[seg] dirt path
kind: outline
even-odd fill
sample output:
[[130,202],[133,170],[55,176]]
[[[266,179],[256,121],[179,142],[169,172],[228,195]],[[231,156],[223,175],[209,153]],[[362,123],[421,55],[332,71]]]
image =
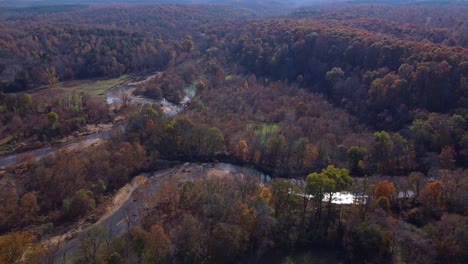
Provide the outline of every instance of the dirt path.
[[23,159],[23,157],[31,157],[39,159],[56,152],[65,150],[68,151],[78,151],[94,145],[99,144],[105,139],[111,136],[114,130],[105,130],[100,132],[76,138],[77,137],[66,139],[59,145],[32,150],[10,155],[2,157],[0,157],[0,168],[6,167],[20,163]]
[[126,85],[131,86],[137,86],[143,84],[152,80],[156,78],[157,76],[161,74],[161,72],[156,72],[156,73],[150,76],[149,76],[143,80],[142,81],[132,82],[131,82]]
[[[152,174],[143,174],[136,177],[129,183],[123,187],[113,196],[111,204],[107,208],[105,212],[95,224],[87,224],[82,221],[75,225],[73,228],[62,234],[51,237],[42,241],[43,245],[53,245],[60,244],[60,249],[56,255],[56,263],[61,262],[64,258],[69,260],[75,256],[80,244],[80,235],[90,230],[97,228],[105,231],[108,237],[113,238],[122,234],[133,226],[139,223],[144,215],[145,209],[148,205],[146,200],[141,198],[145,195],[149,196],[157,191],[160,181],[171,177],[177,175],[184,165],[175,168],[156,172]],[[188,165],[191,167],[198,165]]]
[[87,224],[83,222],[78,223],[74,228],[62,234],[43,240],[42,243],[47,245],[60,243],[60,249],[57,255],[56,263],[62,262],[64,255],[67,261],[75,257],[80,244],[80,235],[90,230],[97,228],[104,230],[106,236],[111,239],[123,234],[134,226],[139,225],[149,209],[153,206],[154,200],[152,197],[157,191],[161,182],[172,178],[176,178],[182,180],[192,180],[203,175],[211,175],[224,176],[231,173],[223,169],[217,168],[212,164],[197,164],[188,163],[166,170],[160,171],[150,174],[143,174],[136,177],[128,184],[121,188],[113,197],[112,202],[98,221],[93,224]]
[[91,225],[87,225],[83,222],[79,223],[77,227],[73,228],[62,234],[54,236],[43,241],[44,244],[54,243],[52,244],[62,243],[66,240],[64,248],[68,251],[75,246],[74,240],[76,240],[77,235],[90,229],[94,227],[102,225],[105,221],[119,210],[120,210],[125,203],[129,200],[135,190],[139,188],[148,181],[147,175],[141,175],[134,178],[131,182],[127,184],[118,191],[114,196],[111,203],[103,216],[95,223]]

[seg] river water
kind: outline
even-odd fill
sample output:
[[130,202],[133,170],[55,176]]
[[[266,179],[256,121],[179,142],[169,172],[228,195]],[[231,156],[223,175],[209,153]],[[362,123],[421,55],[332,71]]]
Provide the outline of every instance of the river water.
[[245,166],[241,166],[228,163],[219,163],[215,165],[215,168],[234,174],[241,173],[245,175],[254,176],[258,178],[259,178],[261,184],[265,184],[266,183],[271,182],[272,178],[268,175],[257,170],[253,168]]
[[170,117],[175,115],[182,111],[185,106],[191,101],[196,94],[196,88],[197,82],[193,82],[191,86],[184,88],[184,96],[179,103],[174,103],[169,101],[164,98],[160,100],[155,100],[147,97],[137,96],[133,94],[137,86],[145,83],[155,78],[160,74],[159,72],[148,77],[142,81],[124,84],[122,84],[115,88],[107,92],[106,96],[106,100],[109,105],[113,105],[122,104],[124,96],[128,102],[128,103],[132,104],[143,105],[147,105],[158,104],[166,115]]
[[[263,184],[268,183],[272,181],[272,177],[253,168],[246,166],[242,166],[226,163],[220,163],[215,165],[215,168],[226,171],[233,174],[242,173],[246,175],[251,175],[259,178],[262,185]],[[344,191],[340,192],[333,193],[332,198],[332,203],[345,205],[346,204],[351,204],[362,203],[368,196],[356,195],[349,192]],[[296,196],[306,197],[310,200],[314,197],[310,195],[306,195],[302,193],[294,193]],[[304,186],[303,181],[295,180],[291,180],[296,184],[300,186]],[[323,201],[328,202],[329,200],[329,194],[325,194],[323,200]]]
[[[160,73],[158,72],[153,75],[149,76],[145,80],[137,82],[122,84],[107,92],[106,96],[106,100],[109,105],[117,105],[122,103],[122,98],[126,97],[130,104],[145,105],[159,104],[165,114],[170,117],[175,115],[182,111],[185,106],[191,101],[196,94],[196,88],[197,82],[192,83],[192,85],[184,89],[185,94],[181,101],[177,104],[168,101],[164,98],[160,100],[156,100],[148,98],[133,95],[133,91],[135,90],[137,85],[143,84],[157,77]],[[110,137],[111,134],[122,127],[120,127],[111,131],[106,131],[84,136],[78,139],[72,140],[68,142],[51,147],[47,147],[6,156],[0,157],[0,168],[7,167],[16,164],[21,161],[21,157],[28,155],[37,158],[41,158],[51,154],[59,150],[69,148],[80,143],[100,139],[104,139]]]

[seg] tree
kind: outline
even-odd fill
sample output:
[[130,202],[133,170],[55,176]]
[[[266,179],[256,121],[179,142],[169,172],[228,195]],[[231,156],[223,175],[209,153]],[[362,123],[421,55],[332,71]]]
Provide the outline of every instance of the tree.
[[272,237],[273,235],[273,230],[276,230],[277,225],[277,221],[274,217],[274,212],[273,208],[269,206],[268,201],[268,197],[272,197],[271,192],[267,188],[263,188],[258,198],[253,200],[252,204],[252,208],[255,214],[255,218],[257,223],[253,236],[255,248],[257,248],[258,256],[259,256],[272,246],[274,242]]
[[299,208],[300,208],[301,200],[299,195],[301,191],[295,184],[288,180],[284,179],[275,179],[271,184],[272,198],[271,200],[274,211],[274,215],[277,221],[277,230],[284,238],[281,242],[285,244],[284,246],[290,246],[290,243],[295,243],[297,236],[295,226],[296,219],[295,215]]
[[432,206],[437,206],[441,205],[443,191],[444,189],[444,183],[440,181],[434,181],[436,182],[428,183],[426,186],[426,188],[429,192],[430,198],[431,196]]
[[34,238],[34,236],[27,232],[17,232],[11,233],[6,235],[0,236],[0,263],[13,263],[11,264],[20,263],[24,263],[22,259]]
[[82,263],[86,263],[95,264],[100,263],[100,258],[99,253],[105,234],[104,230],[99,226],[90,229],[84,232],[79,238],[79,248],[77,253],[81,262]]
[[352,173],[354,173],[361,176],[364,170],[364,158],[365,158],[367,154],[367,150],[365,148],[356,146],[353,146],[349,148],[347,152],[348,156],[348,165],[351,172]]
[[32,104],[32,96],[30,94],[26,93],[24,95],[23,93],[22,99],[22,103],[25,108],[26,106],[26,108],[31,106]]
[[434,130],[429,121],[427,121],[419,119],[415,119],[410,127],[410,132],[411,130],[413,140],[415,144],[418,154],[424,153],[423,152],[427,149],[428,149],[430,144],[433,140],[434,134]]
[[151,226],[150,232],[148,234],[148,238],[145,245],[145,249],[143,255],[144,263],[149,263],[160,264],[167,263],[167,258],[169,254],[169,250],[171,243],[170,239],[166,234],[161,226],[156,224],[156,225]]
[[412,65],[405,63],[403,65],[402,63],[398,70],[398,74],[400,77],[401,78],[405,79],[409,77],[413,72],[414,68]]
[[393,146],[392,157],[394,157],[394,174],[401,172],[405,172],[414,169],[416,166],[415,161],[415,157],[414,146],[410,143],[398,133],[394,133],[392,136]]
[[57,125],[59,117],[57,113],[53,111],[52,111],[48,113],[47,118],[51,126],[54,127]]
[[130,245],[133,250],[139,258],[142,258],[146,248],[147,248],[148,242],[148,237],[149,235],[147,231],[145,230],[140,226],[136,226],[128,230],[126,244],[127,242],[127,247],[128,253],[130,249]]
[[333,181],[326,176],[325,174],[321,173],[312,173],[307,176],[306,181],[306,186],[307,194],[312,195],[315,203],[314,207],[317,208],[315,212],[315,219],[320,222],[321,218],[322,208],[322,200],[324,199],[324,195],[332,190]]
[[249,156],[249,150],[248,145],[246,141],[247,140],[239,140],[238,145],[237,143],[236,151],[237,155],[242,161],[247,162],[248,162]]
[[65,213],[68,217],[72,219],[76,217],[84,215],[88,212],[95,208],[95,201],[92,192],[84,189],[80,189],[73,195],[71,199],[66,199],[63,203],[63,208]]
[[384,196],[381,196],[377,199],[376,203],[377,207],[379,207],[385,211],[385,212],[389,212],[390,208],[390,202],[388,198]]
[[217,223],[214,228],[210,243],[209,252],[212,263],[236,263],[236,259],[241,256],[245,249],[245,235],[242,229],[238,225],[234,225],[225,223]]
[[296,195],[301,192],[298,187],[291,182],[287,180],[283,179],[275,179],[272,183],[271,187],[272,197],[272,201],[274,212],[276,218],[289,217],[291,216],[291,212],[293,208],[299,203],[299,197]]
[[440,166],[445,169],[453,169],[455,165],[455,160],[456,154],[455,149],[451,146],[444,146],[442,149],[440,155],[439,153],[439,158]]
[[274,167],[274,168],[278,168],[282,163],[287,146],[286,141],[286,139],[282,134],[275,136],[268,139],[266,143],[267,149],[267,156],[266,160],[268,165]]
[[395,185],[391,182],[387,180],[382,180],[380,181],[379,181],[375,189],[374,193],[374,197],[375,199],[379,199],[381,197],[386,197],[387,199],[391,199],[393,195],[396,191],[396,189]]
[[141,145],[138,141],[132,143],[126,142],[118,142],[116,148],[111,156],[111,168],[114,175],[113,176],[109,184],[110,188],[113,188],[127,182],[130,174],[142,168],[145,162],[145,151]]
[[57,83],[58,82],[57,73],[55,67],[51,66],[45,69],[45,71],[47,78],[47,82],[50,87],[51,87]]
[[306,179],[307,193],[313,195],[315,203],[318,208],[316,212],[316,216],[320,222],[321,217],[322,203],[325,194],[329,195],[328,196],[328,209],[327,220],[330,220],[330,214],[332,206],[332,201],[334,193],[340,192],[351,186],[354,180],[349,176],[349,170],[342,168],[337,168],[330,164],[328,167],[324,169],[319,173],[313,173],[308,175]]
[[446,263],[462,263],[466,262],[467,256],[468,241],[467,239],[468,233],[467,229],[468,221],[468,217],[460,215],[454,214],[446,214],[442,216],[440,221],[436,223],[437,227],[437,233],[434,238],[436,241],[437,248],[438,258]]
[[314,163],[315,165],[317,161],[318,160],[321,153],[320,154],[320,150],[318,146],[313,144],[307,144],[306,147],[304,155],[304,162],[303,162],[306,167],[313,167]]
[[379,132],[374,132],[374,140],[372,148],[372,156],[374,160],[374,164],[377,172],[381,173],[385,173],[391,170],[392,160],[393,158],[391,154],[393,150],[393,143],[388,133],[384,131]]
[[344,76],[345,74],[341,68],[339,68],[335,67],[326,73],[325,78],[329,83],[329,87],[326,91],[326,95],[327,95],[337,101],[344,99],[346,95],[345,89]]
[[177,185],[176,180],[167,180],[160,184],[159,190],[156,194],[157,208],[163,213],[169,217],[173,216],[175,214],[180,202],[181,197],[181,193],[180,189]]
[[189,214],[184,214],[182,217],[182,221],[175,231],[174,237],[175,255],[176,263],[198,263],[203,262],[204,258],[204,253],[206,249],[206,245],[204,244],[206,233],[201,224],[193,215]]
[[[251,236],[255,230],[257,226],[257,217],[252,206],[252,204],[243,203],[239,203],[236,207],[236,212],[238,212],[238,217],[237,224],[241,229],[243,233],[244,238],[248,240]],[[253,200],[258,198],[258,196],[253,199],[249,199],[249,202],[253,201]]]
[[408,82],[399,78],[399,76],[393,73],[389,73],[382,78],[378,78],[373,81],[372,82],[369,89],[369,100],[370,108],[374,110],[379,113],[390,110],[389,114],[393,114],[392,111],[395,105],[403,104],[407,98],[403,95]]
[[347,236],[347,243],[346,241],[348,255],[347,253],[347,257],[351,259],[351,263],[382,263],[386,256],[389,252],[389,246],[387,241],[385,237],[385,232],[382,227],[376,224],[371,224],[364,222],[350,230]]
[[246,197],[251,195],[257,192],[258,184],[259,181],[258,178],[247,170],[243,171],[243,172],[233,175],[233,181],[235,185],[234,187],[235,187],[240,194],[241,195],[242,203],[246,202]]
[[176,147],[174,155],[179,156],[185,156],[183,155],[189,156],[192,154],[190,150],[191,140],[191,136],[193,135],[193,131],[195,126],[192,121],[187,118],[183,117],[182,118],[178,118],[170,122],[170,123],[166,128],[166,132],[171,140],[170,144]]
[[411,187],[414,192],[414,199],[417,199],[419,196],[420,192],[423,187],[424,181],[423,174],[420,172],[413,172],[409,175],[408,180],[408,181]]
[[336,82],[344,77],[344,73],[342,69],[338,67],[335,67],[326,73],[326,79],[332,82]]
[[209,128],[205,136],[206,136],[207,144],[206,149],[207,147],[207,154],[208,156],[212,156],[218,153],[219,152],[223,152],[224,150],[224,136],[220,129],[216,127],[211,127],[213,128]]
[[118,252],[114,252],[109,256],[107,257],[106,264],[122,264],[127,263]]
[[24,124],[23,125],[23,121],[20,116],[21,115],[15,114],[14,114],[9,123],[9,129],[12,133],[12,135],[15,134],[19,136],[21,135],[21,129]]
[[468,162],[468,132],[465,132],[460,140],[459,144],[461,149],[460,148],[460,153],[463,158],[465,162]]
[[21,197],[20,202],[21,209],[23,216],[23,220],[26,222],[33,220],[39,210],[39,207],[37,203],[37,198],[35,193],[33,192],[28,192]]

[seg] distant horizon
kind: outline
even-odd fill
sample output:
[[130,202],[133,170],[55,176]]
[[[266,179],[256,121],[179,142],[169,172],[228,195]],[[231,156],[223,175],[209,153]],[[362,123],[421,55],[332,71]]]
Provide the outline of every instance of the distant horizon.
[[229,4],[254,4],[267,3],[286,4],[305,5],[317,3],[321,3],[321,4],[337,2],[364,3],[381,3],[396,4],[403,3],[407,4],[414,3],[463,3],[468,2],[468,0],[260,0],[256,1],[248,0],[96,0],[22,0],[0,0],[0,4],[12,6],[39,5],[57,5],[80,4],[107,4],[120,3],[137,4],[141,3],[168,4]]

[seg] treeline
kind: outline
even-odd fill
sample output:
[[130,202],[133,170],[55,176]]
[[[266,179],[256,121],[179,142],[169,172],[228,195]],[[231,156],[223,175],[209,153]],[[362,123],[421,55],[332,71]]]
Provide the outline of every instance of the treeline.
[[[294,256],[295,252],[307,252],[311,249],[321,249],[336,250],[336,256],[329,258],[352,263],[393,263],[394,258],[409,263],[465,263],[468,257],[466,247],[467,206],[463,201],[464,193],[468,185],[466,172],[456,171],[446,171],[440,181],[428,182],[422,174],[414,173],[396,184],[390,180],[369,179],[353,182],[347,170],[330,166],[320,172],[309,174],[302,185],[282,178],[261,186],[256,176],[245,173],[223,176],[203,176],[190,181],[174,178],[158,183],[158,191],[152,195],[142,196],[147,209],[142,214],[141,222],[130,224],[124,234],[115,238],[103,228],[98,227],[84,232],[78,239],[79,246],[75,254],[67,259],[73,263],[220,263],[261,263],[268,254],[281,252],[280,256]],[[21,258],[28,263],[42,263],[57,257],[54,245],[39,245],[32,242],[35,236],[24,231],[0,236],[2,260],[17,261]],[[352,205],[336,205],[322,199],[328,194],[344,189],[351,190],[355,193],[369,195]],[[92,192],[81,190],[74,194],[69,203],[75,212],[84,205],[93,205]],[[34,194],[28,193],[21,198],[21,208],[27,211],[34,207]],[[284,263],[292,263],[292,257],[284,258]],[[299,194],[314,195],[312,199]]]
[[342,3],[338,5],[333,4],[299,8],[291,13],[289,17],[300,18],[311,17],[330,20],[339,23],[346,20],[346,24],[372,31],[392,35],[398,38],[414,41],[430,42],[443,45],[468,47],[468,24],[466,24],[468,7],[461,3],[427,3],[412,5],[395,5],[382,3],[366,4],[348,4]]
[[[126,72],[165,67],[166,71],[137,89],[138,93],[157,99],[166,98],[177,103],[183,95],[183,89],[196,81],[197,95],[178,117],[168,119],[158,106],[124,106],[121,112],[127,112],[125,131],[84,153],[63,153],[38,161],[28,157],[20,157],[26,163],[3,171],[0,202],[0,231],[5,232],[38,225],[37,235],[47,234],[54,226],[79,219],[96,220],[98,208],[108,197],[140,171],[165,168],[175,161],[226,161],[252,165],[275,176],[300,178],[294,181],[279,179],[264,187],[246,176],[168,182],[147,202],[152,205],[142,225],[113,240],[102,230],[91,231],[81,238],[81,262],[206,263],[258,261],[271,250],[293,251],[324,244],[343,253],[345,261],[352,263],[384,263],[392,260],[410,263],[466,263],[467,244],[466,171],[460,168],[468,165],[468,81],[468,56],[465,48],[415,42],[380,33],[385,25],[356,19],[348,23],[326,18],[263,20],[231,23],[217,22],[195,15],[193,26],[204,30],[187,37],[182,18],[169,28],[184,33],[177,41],[165,42],[152,31],[137,33],[158,20],[148,20],[143,7],[80,10],[77,14],[86,18],[81,22],[103,19],[100,25],[66,26],[60,23],[75,16],[65,13],[52,16],[49,24],[31,22],[23,26],[7,21],[0,45],[6,46],[1,75],[5,89],[31,88],[33,83],[51,85],[61,79],[119,75]],[[48,98],[2,94],[0,100],[1,134],[19,138],[33,136],[46,139],[67,135],[88,123],[107,120],[109,111],[105,103],[81,93]],[[11,255],[11,251],[25,253],[34,236],[21,231],[0,237],[0,255],[9,263],[27,259],[27,254]],[[324,196],[342,190],[368,195],[364,203],[340,207],[323,200]],[[150,7],[148,12],[175,14],[188,7]],[[110,17],[117,12],[127,19],[114,26]],[[408,177],[372,178],[368,175],[403,175]],[[349,175],[362,177],[351,186]],[[314,195],[312,201],[300,193]],[[129,31],[116,30],[111,27],[122,27]],[[19,246],[13,250],[3,245]],[[47,19],[36,14],[34,18]]]
[[[467,259],[466,250],[466,207],[460,204],[463,191],[467,183],[463,176],[448,172],[441,182],[427,183],[419,173],[408,178],[408,187],[399,186],[399,190],[411,190],[418,193],[416,197],[399,199],[396,187],[391,181],[384,180],[365,186],[370,183],[354,183],[354,188],[363,190],[370,196],[363,205],[341,206],[322,201],[324,194],[349,188],[352,183],[347,170],[330,166],[320,172],[307,175],[306,183],[300,187],[285,179],[277,179],[266,186],[260,186],[255,176],[244,174],[223,178],[213,176],[179,184],[175,181],[164,183],[154,197],[148,198],[154,205],[143,222],[142,226],[129,230],[134,257],[146,263],[156,262],[199,263],[203,262],[214,263],[225,262],[230,263],[261,262],[263,256],[276,249],[287,254],[301,248],[317,247],[341,249],[344,255],[338,257],[349,263],[390,263],[393,256],[412,263],[442,263],[446,261],[461,263]],[[414,226],[428,226],[420,233],[411,231]],[[128,257],[122,249],[113,248],[122,258]],[[315,198],[310,200],[297,193],[313,194]],[[459,204],[453,207],[449,204],[455,201]],[[446,250],[453,244],[453,251]],[[452,192],[450,196],[446,196],[446,191]],[[393,214],[401,216],[399,221]]]
[[171,120],[166,120],[163,113],[158,111],[153,108],[144,108],[141,113],[134,113],[129,116],[126,131],[126,135],[130,141],[139,141],[144,145],[151,160],[157,163],[158,159],[171,160],[209,160],[214,159],[217,155],[221,155],[225,154],[225,139],[223,133],[216,127],[201,123],[194,123],[189,119],[182,117]]
[[[131,5],[123,6],[119,5],[96,7],[80,10],[76,12],[69,12],[46,17],[47,16],[40,16],[35,19],[52,21],[62,23],[80,23],[106,26],[110,26],[132,32],[143,32],[150,36],[160,36],[168,40],[172,40],[184,38],[188,34],[198,34],[200,29],[205,27],[210,23],[214,23],[228,20],[233,21],[237,21],[255,18],[256,14],[250,10],[226,5],[210,5],[156,4],[148,4],[146,5]],[[27,16],[20,19],[29,19]]]
[[6,94],[0,93],[0,127],[1,125],[0,136],[2,143],[1,152],[6,152],[18,148],[31,148],[40,142],[46,142],[56,139],[60,139],[82,129],[85,125],[109,122],[112,118],[107,104],[100,98],[88,94],[75,92],[73,93],[49,95],[37,94],[33,95],[27,94]]
[[[266,186],[260,186],[252,175],[236,175],[232,178],[204,178],[193,181],[174,180],[160,185],[157,193],[148,199],[149,208],[141,225],[132,226],[124,236],[113,238],[103,230],[92,230],[81,236],[77,262],[101,262],[124,261],[150,263],[205,263],[257,261],[273,250],[282,250],[287,255],[294,251],[320,246],[337,250],[344,253],[340,256],[350,263],[382,263],[396,257],[412,263],[462,263],[466,260],[465,239],[467,209],[463,199],[467,184],[464,170],[442,170],[437,172],[441,180],[431,182],[424,174],[416,172],[405,178],[386,180],[364,178],[352,184],[348,170],[325,165],[332,163],[340,167],[348,165],[353,174],[361,174],[368,164],[374,164],[377,173],[403,161],[384,151],[390,146],[397,146],[398,135],[379,132],[374,134],[369,150],[359,147],[337,147],[344,160],[323,160],[324,164],[311,164],[302,175],[310,174],[298,181],[279,179]],[[125,184],[136,173],[143,169],[151,170],[167,166],[167,160],[213,160],[230,152],[225,146],[235,142],[231,154],[244,162],[267,168],[275,161],[292,171],[300,155],[306,160],[320,155],[303,138],[303,153],[287,149],[298,145],[288,134],[286,127],[280,122],[277,127],[263,123],[246,125],[240,117],[248,119],[274,117],[269,108],[276,107],[293,121],[287,102],[298,100],[310,100],[315,103],[303,108],[303,116],[326,116],[334,108],[317,97],[279,83],[264,88],[252,80],[242,89],[233,89],[223,96],[241,97],[236,92],[251,94],[253,104],[232,104],[211,113],[207,107],[227,103],[209,94],[216,92],[216,88],[202,87],[200,99],[210,95],[211,103],[194,102],[190,107],[193,121],[186,117],[166,118],[157,105],[130,112],[125,133],[113,137],[106,143],[79,154],[62,154],[37,162],[29,159],[24,166],[10,170],[4,177],[21,179],[3,186],[1,219],[4,230],[35,224],[42,224],[37,234],[47,234],[54,226],[83,217],[95,221],[94,210],[105,201],[107,195]],[[323,200],[324,195],[347,189],[358,195],[366,194],[368,198],[352,206],[338,206]],[[25,246],[33,241],[33,235],[26,233],[12,233],[1,237],[0,241],[18,241],[16,250],[26,250]],[[222,129],[207,124],[197,112],[203,109],[213,117],[236,106],[238,110],[224,119],[212,118]],[[47,245],[28,252],[39,262],[53,255],[54,248]],[[354,139],[367,140],[369,136],[361,138],[348,129],[344,133]],[[347,115],[342,111],[336,110],[335,115],[345,120]],[[250,153],[255,149],[260,155],[260,162],[250,159],[259,155]],[[282,98],[275,106],[269,98]],[[300,196],[301,192],[312,195],[313,199]],[[2,255],[15,260],[9,251]],[[257,148],[253,147],[252,138],[259,142]],[[317,118],[314,127],[321,128]],[[243,141],[240,136],[252,136]],[[290,131],[298,130],[290,125]],[[331,135],[323,138],[333,140]],[[268,94],[261,89],[270,89]]]
[[323,168],[332,163],[346,165],[346,147],[368,141],[370,134],[356,124],[356,120],[343,111],[335,108],[322,97],[308,93],[296,87],[279,82],[266,85],[257,81],[253,75],[246,81],[243,76],[228,76],[221,94],[218,88],[205,88],[197,90],[198,96],[190,103],[189,110],[184,114],[197,122],[204,122],[212,124],[220,128],[223,132],[227,141],[229,154],[233,155],[238,162],[253,164],[275,176],[289,177],[303,175],[312,170]]
[[423,109],[434,112],[445,112],[461,108],[465,101],[467,54],[465,49],[401,41],[389,36],[381,36],[357,29],[331,27],[318,20],[270,20],[247,23],[230,27],[223,27],[215,34],[222,35],[229,31],[224,40],[232,58],[243,66],[251,73],[277,80],[299,81],[305,88],[324,94],[338,104],[342,104],[357,115],[362,115],[361,111],[370,110],[372,119],[368,120],[384,127],[385,123],[381,124],[385,119],[391,118],[395,126],[405,124],[397,119],[397,110],[402,108],[408,112],[415,109]]
[[147,34],[149,36],[160,36],[166,39],[178,39],[183,38],[188,34],[196,34],[200,27],[206,27],[207,23],[231,20],[243,20],[257,17],[256,12],[246,9],[227,5],[191,4],[193,5],[175,4],[156,4],[134,4],[122,5],[114,4],[98,6],[92,6],[68,12],[42,14],[33,12],[19,15],[15,14],[3,14],[0,19],[7,21],[39,21],[56,23],[94,25],[109,27],[116,29],[120,29],[130,32],[139,32]]
[[107,143],[92,147],[81,154],[74,153],[60,152],[38,161],[33,157],[25,156],[21,157],[23,164],[15,169],[8,170],[3,176],[6,184],[2,186],[2,194],[0,198],[2,205],[0,212],[0,231],[4,232],[16,228],[34,225],[39,226],[38,234],[43,235],[48,233],[56,226],[88,215],[92,221],[93,217],[88,214],[104,201],[105,196],[126,184],[134,173],[139,171],[146,165],[145,150],[139,143],[123,141],[119,138],[113,138]]
[[[35,224],[48,224],[58,225],[74,220],[79,217],[84,217],[103,201],[104,196],[110,194],[124,185],[138,172],[145,170],[152,170],[168,167],[168,161],[203,160],[214,160],[218,155],[225,156],[225,141],[223,133],[217,128],[204,124],[196,124],[185,118],[177,118],[173,120],[167,120],[163,113],[152,107],[144,108],[139,112],[131,112],[128,117],[128,122],[124,134],[116,130],[111,138],[95,147],[85,150],[81,153],[56,153],[39,161],[29,156],[20,156],[22,164],[8,169],[4,176],[6,184],[1,186],[2,190],[0,202],[4,205],[0,211],[0,232]],[[29,201],[26,205],[22,202],[23,198]]]
[[[218,61],[229,60],[244,66],[231,71],[246,75],[254,73],[259,80],[268,83],[272,80],[286,80],[297,84],[310,91],[322,94],[336,105],[344,108],[374,130],[398,133],[415,144],[419,165],[429,152],[441,153],[444,147],[452,148],[456,152],[455,157],[457,164],[465,165],[466,109],[466,95],[467,57],[465,49],[403,41],[387,36],[378,35],[358,29],[331,27],[318,20],[276,20],[258,21],[234,25],[223,25],[213,29],[208,40],[199,42],[206,51],[217,50]],[[419,128],[422,123],[426,124],[428,140],[422,140]],[[442,126],[430,125],[432,119],[442,122]],[[452,128],[451,132],[443,132],[443,126]]]
[[60,12],[64,12],[75,11],[79,9],[85,8],[89,7],[87,5],[73,4],[68,4],[70,5],[64,4],[66,5],[39,5],[35,6],[17,7],[2,7],[2,10],[0,12],[0,19],[11,20],[15,17],[13,16],[19,14],[23,15],[30,14],[50,14]]
[[137,33],[129,33],[119,30],[89,26],[54,24],[28,22],[26,25],[12,24],[3,30],[1,46],[4,53],[1,58],[1,85],[0,90],[12,92],[25,90],[44,85],[51,86],[60,81],[74,79],[102,77],[116,77],[128,72],[137,71],[142,71],[146,69],[159,69],[166,66],[171,58],[171,46],[166,44],[161,40],[147,38]]
[[[448,113],[427,112],[429,107],[416,100],[411,109],[404,102],[414,90],[407,87],[406,91],[395,88],[389,79],[397,83],[405,82],[401,76],[402,72],[411,68],[409,64],[400,65],[396,75],[385,70],[360,72],[365,75],[345,77],[344,71],[336,67],[324,72],[325,88],[314,87],[322,91],[323,97],[313,95],[295,86],[305,86],[303,78],[275,82],[266,77],[275,77],[262,72],[255,75],[245,69],[229,62],[232,46],[224,47],[227,40],[213,34],[197,42],[197,48],[206,51],[197,62],[197,68],[191,58],[140,88],[143,94],[157,98],[168,91],[167,87],[184,86],[195,76],[199,79],[196,98],[191,102],[184,114],[196,122],[207,123],[220,128],[228,142],[228,150],[240,162],[252,163],[274,175],[281,176],[303,175],[309,171],[323,168],[330,164],[339,164],[350,169],[353,175],[361,175],[378,173],[386,175],[407,175],[416,169],[437,177],[439,168],[452,169],[466,164],[467,154],[467,127],[466,110],[462,105],[446,104]],[[358,120],[326,103],[325,98],[353,113],[359,108],[359,120],[368,124],[376,131],[375,135],[359,124]],[[352,99],[343,98],[339,103],[336,94],[340,91],[349,95]],[[352,80],[360,83],[361,91],[351,91]],[[251,53],[245,53],[245,59],[253,60],[256,56]],[[405,95],[389,95],[401,90]],[[440,96],[435,99],[430,95],[431,100],[441,100]],[[460,104],[466,99],[460,98]],[[260,71],[266,69],[258,66]],[[261,53],[259,59],[266,54]],[[417,73],[407,73],[412,76]]]
[[[145,83],[137,85],[137,87],[134,93],[138,95],[142,95],[149,98],[157,100],[164,98],[169,101],[177,104],[182,100],[185,95],[184,89],[195,84],[198,72],[194,63],[190,60],[186,60],[175,66],[169,66],[160,74]],[[188,40],[184,41],[186,48],[182,48],[187,52],[182,56],[190,56],[190,52],[193,48],[193,41],[186,39]]]
[[3,27],[0,42],[0,91],[14,92],[51,84],[64,80],[103,77],[114,77],[130,72],[141,72],[147,70],[162,69],[188,47],[186,42],[209,24],[229,20],[239,20],[254,17],[252,12],[227,6],[144,5],[135,6],[112,6],[88,8],[51,14],[30,13],[10,16],[6,13],[1,18]]

